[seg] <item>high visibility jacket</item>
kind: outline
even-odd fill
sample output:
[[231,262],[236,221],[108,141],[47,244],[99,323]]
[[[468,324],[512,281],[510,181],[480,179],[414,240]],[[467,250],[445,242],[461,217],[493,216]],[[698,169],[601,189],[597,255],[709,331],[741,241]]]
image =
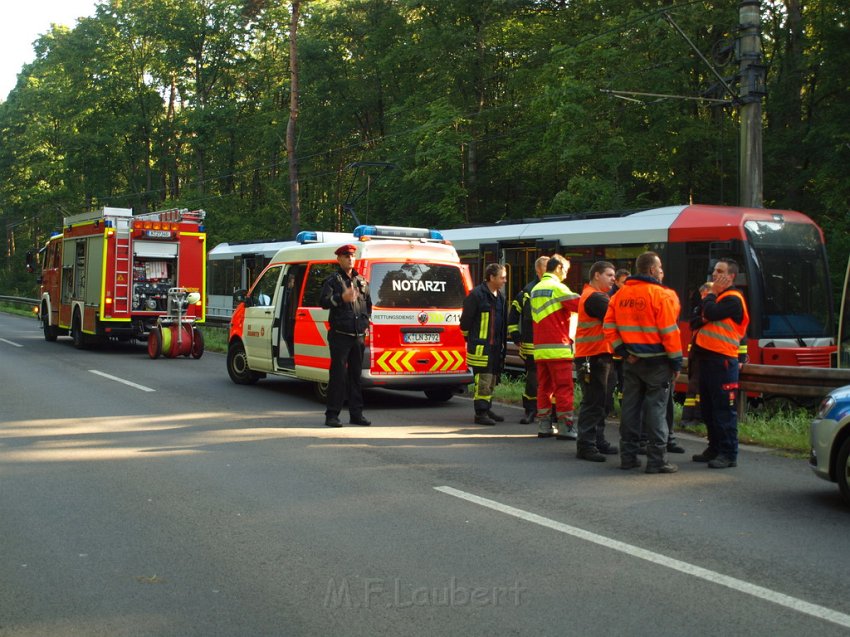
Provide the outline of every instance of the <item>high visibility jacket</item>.
[[533,355],[533,322],[530,309],[530,292],[539,283],[539,279],[535,277],[516,296],[512,302],[508,318],[508,334],[519,347],[521,355],[525,358]]
[[610,299],[607,294],[596,289],[590,285],[585,285],[579,302],[578,313],[578,323],[575,342],[575,355],[579,357],[586,357],[614,353],[611,345],[605,338],[603,330],[603,320],[595,317],[587,313],[586,305],[591,296],[595,294],[604,297],[606,308]]
[[624,285],[610,301],[604,324],[604,333],[615,349],[624,349],[628,354],[644,359],[666,359],[674,370],[680,369],[682,364],[682,351],[681,340],[678,324],[678,302],[674,302],[670,295],[670,291],[653,278],[640,275],[636,275],[627,279]]
[[[696,338],[696,344],[702,348],[730,358],[735,358],[739,356],[742,341],[746,336],[746,331],[750,319],[744,298],[740,291],[730,288],[721,293],[717,298],[718,302],[726,297],[733,296],[739,300],[743,311],[743,319],[741,323],[735,322],[731,317],[707,322],[699,331]],[[746,354],[746,344],[742,353]]]
[[571,313],[577,312],[580,296],[572,291],[552,273],[547,272],[532,290],[530,298],[533,327],[534,357],[536,361],[541,360],[573,359],[574,355],[569,331]]
[[481,283],[473,289],[464,301],[460,322],[461,331],[467,340],[467,362],[470,367],[477,368],[480,374],[485,369],[492,373],[499,373],[505,353],[507,316],[504,294],[500,291],[494,296],[485,283]]

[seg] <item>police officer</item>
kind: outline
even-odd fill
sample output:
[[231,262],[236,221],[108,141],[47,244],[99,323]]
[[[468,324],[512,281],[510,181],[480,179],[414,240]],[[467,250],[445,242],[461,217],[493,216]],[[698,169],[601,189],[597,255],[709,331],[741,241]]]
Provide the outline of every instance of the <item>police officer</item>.
[[339,415],[347,393],[350,424],[365,426],[372,424],[363,414],[363,404],[361,377],[365,335],[368,329],[372,305],[367,281],[354,269],[356,247],[350,244],[339,247],[335,252],[339,266],[336,272],[325,279],[320,296],[320,303],[323,308],[330,310],[328,339],[331,359],[325,425],[332,427],[341,427]]

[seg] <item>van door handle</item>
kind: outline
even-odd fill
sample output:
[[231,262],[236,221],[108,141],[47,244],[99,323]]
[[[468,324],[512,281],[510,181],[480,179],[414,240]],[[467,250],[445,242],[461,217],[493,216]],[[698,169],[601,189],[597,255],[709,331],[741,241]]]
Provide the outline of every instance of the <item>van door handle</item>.
[[296,317],[301,318],[308,316],[308,313],[304,311],[300,311],[296,313]]

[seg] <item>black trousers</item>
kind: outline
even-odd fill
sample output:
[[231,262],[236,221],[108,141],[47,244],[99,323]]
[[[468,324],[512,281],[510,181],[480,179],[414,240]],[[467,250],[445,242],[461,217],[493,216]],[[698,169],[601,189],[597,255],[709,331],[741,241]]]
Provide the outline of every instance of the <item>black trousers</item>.
[[328,334],[328,340],[331,360],[327,399],[326,417],[338,417],[347,396],[348,407],[351,418],[359,418],[363,412],[363,401],[361,381],[362,362],[364,351],[364,337],[345,335],[332,330]]

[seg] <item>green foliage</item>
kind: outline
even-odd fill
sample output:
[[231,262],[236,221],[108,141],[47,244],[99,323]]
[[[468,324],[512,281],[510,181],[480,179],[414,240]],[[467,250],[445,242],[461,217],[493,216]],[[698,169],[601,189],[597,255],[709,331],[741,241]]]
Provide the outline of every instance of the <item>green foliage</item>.
[[[704,62],[667,21],[658,3],[587,0],[542,3],[536,0],[313,0],[303,3],[299,30],[300,106],[296,139],[303,227],[333,230],[352,226],[340,209],[348,194],[364,191],[355,208],[363,221],[448,227],[554,213],[643,207],[688,202],[737,203],[737,109],[690,100],[611,93],[628,91],[687,97],[727,97],[713,71],[735,83],[737,64],[733,53],[738,17],[735,3],[681,2],[665,8],[713,68]],[[289,237],[289,176],[285,143],[290,101],[289,4],[228,0],[101,0],[94,15],[71,28],[55,27],[38,39],[35,60],[21,71],[19,83],[0,107],[0,222],[19,225],[14,249],[27,249],[42,242],[66,215],[105,205],[130,206],[139,211],[177,206],[206,208],[211,241]],[[840,0],[762,1],[764,55],[768,70],[764,146],[766,205],[805,211],[825,227],[836,279],[847,251],[850,139],[845,123],[850,116],[848,9]],[[377,180],[374,170],[352,188],[353,161],[392,161],[399,167]]]

